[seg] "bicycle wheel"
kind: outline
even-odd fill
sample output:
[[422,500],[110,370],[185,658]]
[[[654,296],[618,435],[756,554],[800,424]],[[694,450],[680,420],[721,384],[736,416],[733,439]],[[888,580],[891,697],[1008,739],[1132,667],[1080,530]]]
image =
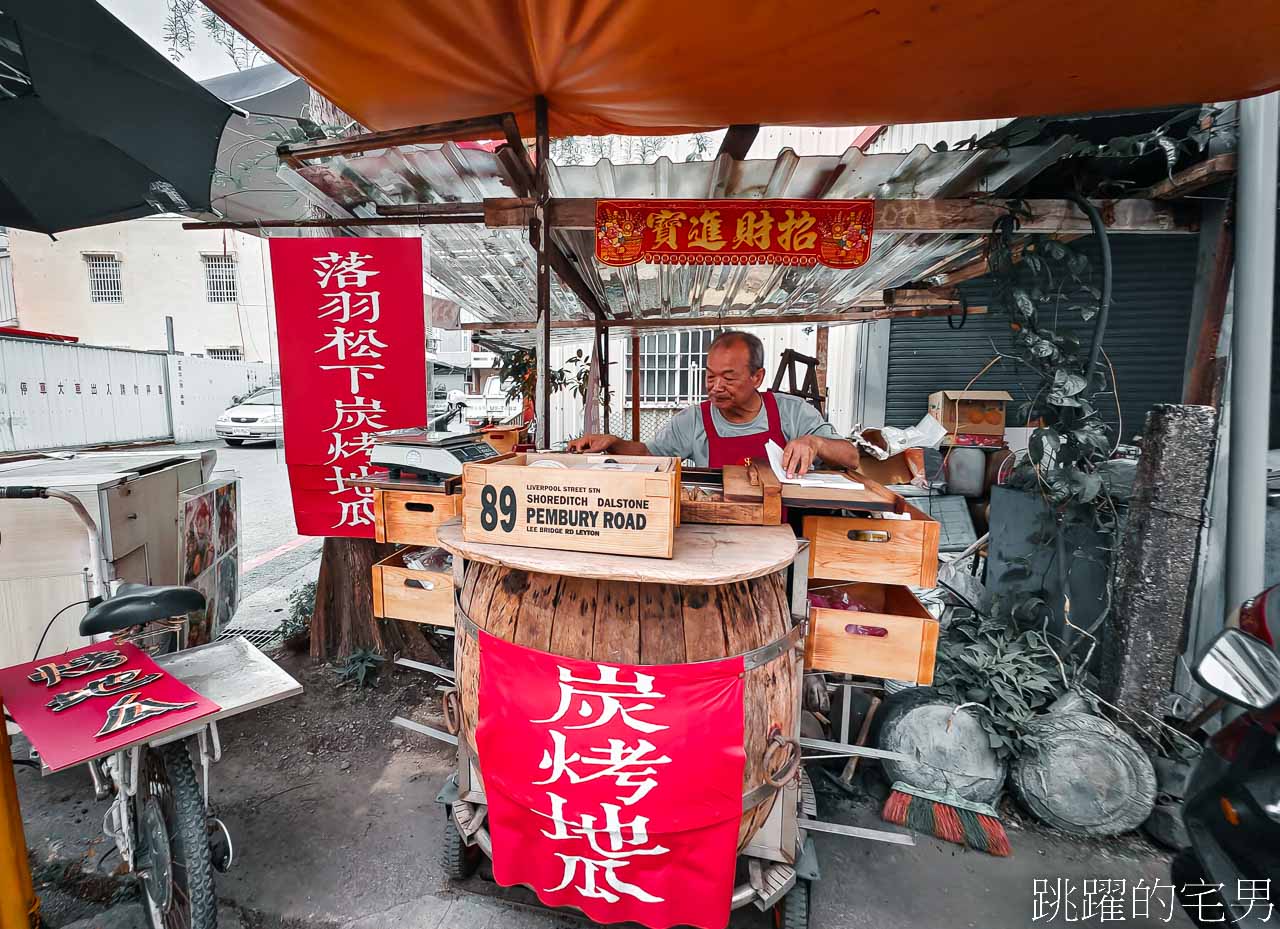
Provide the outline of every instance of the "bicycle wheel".
[[135,801],[138,842],[137,869],[146,902],[150,924],[155,929],[216,929],[217,911],[204,802],[187,747],[183,741],[146,750],[140,766],[138,791]]

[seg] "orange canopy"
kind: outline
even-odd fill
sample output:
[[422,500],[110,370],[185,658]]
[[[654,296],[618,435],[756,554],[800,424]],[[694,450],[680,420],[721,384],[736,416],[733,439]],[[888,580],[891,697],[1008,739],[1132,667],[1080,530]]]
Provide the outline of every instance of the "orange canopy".
[[1280,88],[1280,3],[1275,0],[1069,0],[1052,4],[1004,0],[407,0],[206,0],[221,16],[364,125],[379,130],[513,111],[527,135],[532,133],[532,99],[542,93],[549,99],[552,134],[665,134],[742,124],[859,125],[1074,113],[1236,99]]

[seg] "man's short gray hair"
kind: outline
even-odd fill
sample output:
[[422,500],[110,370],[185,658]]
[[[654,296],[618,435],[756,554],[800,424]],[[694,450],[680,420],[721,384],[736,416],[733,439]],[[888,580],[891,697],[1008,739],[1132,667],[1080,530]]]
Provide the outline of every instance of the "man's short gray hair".
[[743,344],[748,350],[748,365],[750,372],[754,373],[765,366],[765,355],[763,343],[756,335],[740,330],[728,330],[720,334],[713,340],[708,348],[708,352],[719,347],[726,347],[733,344]]

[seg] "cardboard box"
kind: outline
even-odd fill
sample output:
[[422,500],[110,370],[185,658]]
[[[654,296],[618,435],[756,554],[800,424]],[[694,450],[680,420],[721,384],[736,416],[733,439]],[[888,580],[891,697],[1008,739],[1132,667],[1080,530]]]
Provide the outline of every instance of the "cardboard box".
[[929,414],[946,428],[949,436],[956,437],[968,435],[1002,437],[1005,430],[1006,403],[1013,398],[1007,391],[975,390],[942,390],[929,395]]
[[667,457],[519,453],[486,462],[463,464],[462,534],[466,541],[665,558],[673,556],[674,529],[679,523],[680,497],[680,460]]
[[[880,484],[909,484],[916,476],[924,474],[924,448],[909,448],[882,460],[863,450],[857,472]],[[883,450],[888,450],[888,445],[879,429],[867,427],[861,434],[863,440]]]

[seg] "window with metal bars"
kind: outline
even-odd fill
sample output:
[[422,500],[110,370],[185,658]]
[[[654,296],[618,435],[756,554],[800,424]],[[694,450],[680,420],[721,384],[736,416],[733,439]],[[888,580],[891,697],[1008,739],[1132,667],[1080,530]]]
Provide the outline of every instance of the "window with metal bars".
[[225,348],[207,348],[205,353],[208,358],[216,360],[235,361],[239,361],[243,360],[243,353],[241,347],[229,347]]
[[236,258],[234,254],[203,256],[207,298],[209,303],[236,303],[238,299],[238,292],[236,272]]
[[[670,332],[648,333],[641,336],[641,403],[648,406],[671,407],[685,406],[704,399],[706,352],[719,330],[681,330]],[[631,384],[631,358],[628,352],[626,383]]]
[[123,303],[121,275],[121,261],[117,256],[104,254],[86,254],[84,257],[86,262],[91,303]]

